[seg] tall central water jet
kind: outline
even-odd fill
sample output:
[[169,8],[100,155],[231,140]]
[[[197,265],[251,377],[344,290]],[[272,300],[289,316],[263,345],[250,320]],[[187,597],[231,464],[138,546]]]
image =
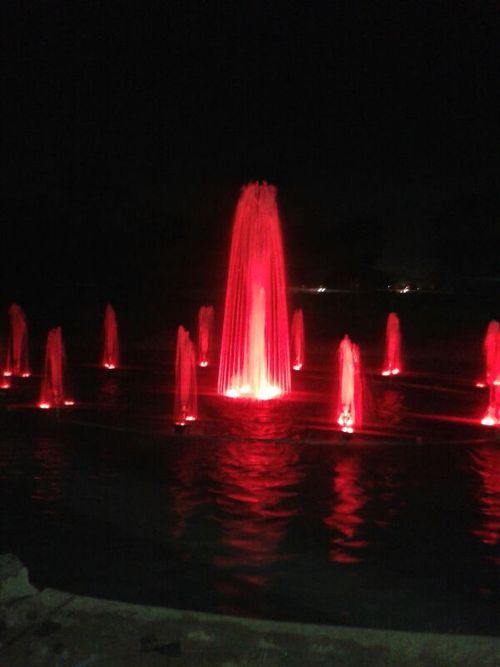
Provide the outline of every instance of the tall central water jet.
[[234,398],[272,399],[288,393],[290,389],[290,359],[284,259],[280,223],[276,200],[276,187],[267,184],[252,183],[243,188],[237,206],[233,224],[219,368],[218,389],[220,394]]

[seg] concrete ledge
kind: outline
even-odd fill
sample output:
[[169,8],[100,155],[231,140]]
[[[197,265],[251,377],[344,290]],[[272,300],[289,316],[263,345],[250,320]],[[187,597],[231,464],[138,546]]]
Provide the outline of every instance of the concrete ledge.
[[34,589],[33,593],[0,603],[0,667],[84,667],[95,665],[102,667],[179,665],[183,667],[279,667],[283,666],[312,667],[323,666],[352,667],[498,667],[500,663],[500,638],[386,631],[265,621],[122,603],[77,596],[49,589],[39,592]]

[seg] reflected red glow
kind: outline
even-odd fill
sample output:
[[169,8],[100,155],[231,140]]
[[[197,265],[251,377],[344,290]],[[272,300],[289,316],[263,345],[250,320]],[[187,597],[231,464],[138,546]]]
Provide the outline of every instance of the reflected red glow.
[[21,307],[14,303],[9,307],[9,337],[6,366],[4,372],[5,376],[29,377],[30,374],[28,352],[28,334],[26,320],[24,312]]
[[[216,519],[221,525],[221,551],[214,558],[216,567],[223,570],[221,580],[216,587],[223,600],[222,609],[234,612],[241,596],[241,586],[247,587],[255,605],[259,602],[252,596],[267,583],[268,574],[274,563],[288,557],[285,544],[289,522],[299,511],[297,503],[297,487],[303,474],[298,453],[293,447],[273,442],[253,442],[239,441],[221,444],[217,449],[216,464],[212,473],[215,484],[218,508]],[[232,581],[239,582],[235,587]]]
[[346,335],[339,345],[338,352],[338,380],[339,384],[337,404],[336,420],[342,431],[348,433],[353,433],[355,427],[360,428],[362,421],[362,408],[363,404],[360,359],[359,349],[357,345],[353,344],[347,335]]
[[225,305],[218,384],[218,393],[233,398],[249,398],[264,400],[275,398],[290,391],[290,366],[286,291],[284,261],[280,225],[276,200],[276,189],[271,185],[254,183],[245,186],[242,190],[234,218]]
[[334,502],[331,513],[324,519],[325,523],[333,532],[331,540],[330,560],[341,563],[354,563],[361,561],[358,550],[366,546],[368,542],[360,539],[359,534],[363,521],[360,514],[366,502],[366,497],[359,483],[360,472],[358,459],[353,457],[340,459],[334,466],[333,490],[334,494]]
[[396,313],[392,312],[388,315],[386,330],[385,353],[383,376],[399,375],[402,369],[401,348],[401,339],[399,319]]
[[500,544],[500,449],[488,446],[477,450],[472,455],[475,466],[481,477],[482,489],[480,500],[483,517],[482,527],[473,531],[485,544],[492,545]]
[[291,325],[291,346],[292,352],[293,370],[299,371],[303,368],[304,356],[304,330],[303,313],[302,309],[296,309],[293,314]]
[[201,306],[198,312],[198,351],[199,367],[208,367],[212,353],[213,339],[214,313],[213,306]]
[[105,309],[103,332],[103,338],[104,344],[103,348],[102,363],[103,367],[109,370],[112,370],[117,368],[119,364],[119,348],[117,324],[115,311],[109,303]]
[[196,420],[197,416],[197,393],[195,360],[194,347],[192,342],[189,337],[189,332],[179,325],[177,336],[175,375],[174,422],[174,423],[183,427],[187,422]]
[[38,407],[42,409],[47,409],[60,407],[64,405],[73,405],[73,401],[65,397],[64,392],[63,373],[64,375],[64,352],[61,327],[57,327],[50,330],[47,339],[44,368],[43,372],[41,389]]

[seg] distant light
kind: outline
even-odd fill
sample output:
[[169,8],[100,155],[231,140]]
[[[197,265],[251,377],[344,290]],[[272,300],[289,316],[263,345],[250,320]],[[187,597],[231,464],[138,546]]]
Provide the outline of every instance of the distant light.
[[104,367],[110,370],[112,370],[116,368],[116,366],[112,363],[105,362]]
[[199,364],[200,367],[206,367],[208,366],[208,362],[206,361],[201,361]]
[[298,371],[300,371],[302,368],[302,363],[298,363],[293,365],[293,370]]
[[12,376],[12,372],[10,371],[4,371],[3,375],[5,376],[3,377],[10,377]]
[[65,400],[64,403],[65,406],[73,406],[75,403],[75,401],[73,400]]
[[187,415],[189,416],[186,416],[185,420],[188,421],[195,421],[196,419],[197,418],[191,415]]
[[21,374],[21,377],[24,378],[28,378],[32,375],[28,372],[25,372]]
[[319,287],[318,287],[316,291],[319,293],[324,293],[326,291],[326,287],[321,286]]
[[9,389],[11,386],[9,382],[3,382],[0,386],[1,389]]
[[485,388],[486,384],[483,382],[479,381],[477,382],[476,382],[475,386],[478,388]]
[[50,409],[52,404],[44,402],[40,402],[38,405],[39,408],[42,409]]
[[391,372],[392,372],[392,375],[398,375],[400,373],[400,369],[398,368],[393,368]]
[[391,372],[390,370],[385,370],[383,371],[382,371],[381,375],[384,376],[390,376]]

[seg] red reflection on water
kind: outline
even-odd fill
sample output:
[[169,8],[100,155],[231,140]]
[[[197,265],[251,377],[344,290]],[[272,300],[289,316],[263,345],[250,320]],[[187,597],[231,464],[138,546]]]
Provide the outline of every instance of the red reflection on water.
[[210,363],[212,352],[213,342],[214,310],[213,306],[201,306],[198,312],[198,362],[200,367],[207,367]]
[[23,309],[15,303],[9,307],[9,320],[10,326],[6,365],[4,371],[4,376],[8,377],[12,376],[29,377],[30,373],[28,354],[28,333],[25,315]]
[[284,544],[290,520],[302,511],[297,502],[297,486],[303,474],[298,453],[292,446],[270,442],[239,442],[224,443],[217,449],[215,465],[212,471],[213,480],[216,485],[216,500],[218,507],[216,518],[221,528],[221,552],[214,559],[217,568],[227,572],[216,585],[224,601],[222,607],[226,611],[235,611],[231,598],[241,596],[241,587],[233,586],[230,579],[236,579],[251,588],[263,588],[267,582],[269,568],[276,562],[290,556]]
[[116,316],[114,308],[109,304],[105,307],[105,312],[103,328],[103,338],[104,342],[102,360],[102,366],[108,370],[112,370],[117,368],[119,364],[119,353],[118,330]]
[[363,521],[360,513],[367,501],[366,495],[359,482],[360,472],[360,465],[357,457],[350,456],[342,458],[335,463],[333,471],[334,475],[332,482],[334,498],[331,512],[323,521],[333,532],[331,539],[330,560],[341,563],[353,563],[362,561],[358,551],[366,546],[367,542],[359,537]]
[[292,366],[294,370],[299,371],[303,368],[304,360],[304,332],[303,311],[299,308],[294,311],[291,324],[291,346]]
[[472,456],[476,469],[480,475],[482,484],[481,489],[480,501],[483,518],[482,527],[473,531],[485,544],[492,545],[500,544],[500,449],[492,446],[486,446],[473,452]]
[[387,376],[400,374],[402,370],[401,345],[401,340],[399,319],[396,313],[392,312],[388,315],[386,330],[386,340],[385,351],[384,368],[381,375]]
[[290,358],[284,258],[275,187],[266,184],[252,183],[242,189],[234,218],[227,285],[218,382],[218,393],[233,398],[251,398],[259,400],[273,399],[288,393],[290,389]]
[[32,500],[39,504],[39,511],[49,514],[56,514],[57,510],[54,506],[61,500],[62,494],[62,482],[65,469],[67,465],[67,461],[61,454],[60,447],[58,442],[50,439],[41,437],[34,440],[33,455],[33,461],[35,468],[32,478],[33,482],[33,486],[31,496]]
[[401,423],[404,410],[404,399],[402,391],[400,389],[392,388],[382,389],[378,408],[380,420],[387,426],[396,426]]

